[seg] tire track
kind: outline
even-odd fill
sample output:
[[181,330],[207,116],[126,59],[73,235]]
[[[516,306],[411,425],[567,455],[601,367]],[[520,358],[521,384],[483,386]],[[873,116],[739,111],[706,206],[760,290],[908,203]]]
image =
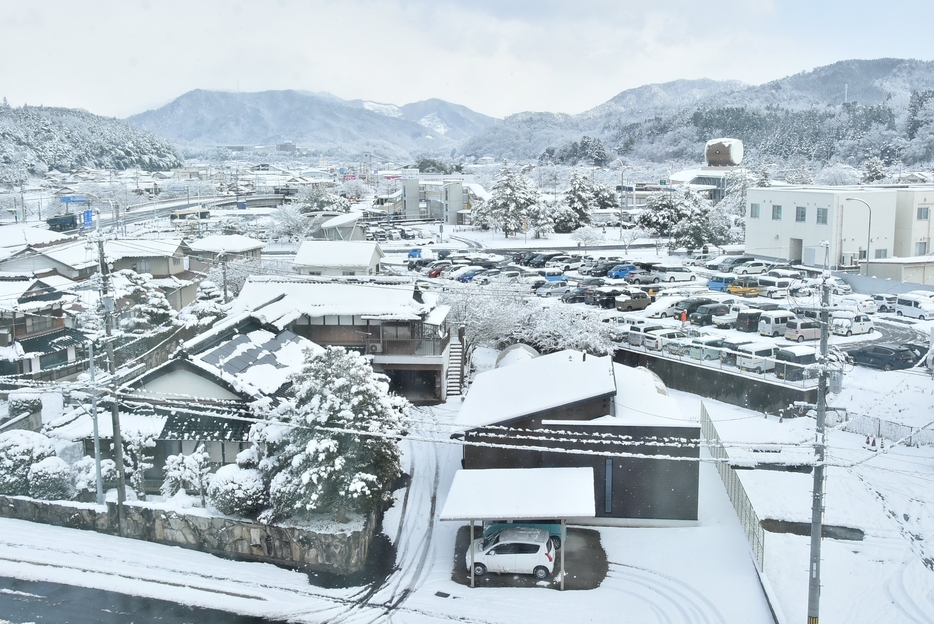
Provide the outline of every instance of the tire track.
[[715,624],[726,624],[726,619],[716,606],[701,593],[686,583],[649,569],[613,562],[608,562],[610,568],[607,576],[625,582],[633,583],[649,590],[666,600],[685,623]]

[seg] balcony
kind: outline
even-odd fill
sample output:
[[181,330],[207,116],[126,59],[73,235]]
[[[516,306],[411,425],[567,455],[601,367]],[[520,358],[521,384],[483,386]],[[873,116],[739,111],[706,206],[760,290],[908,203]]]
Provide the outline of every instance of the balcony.
[[442,356],[449,343],[449,335],[439,338],[393,339],[367,339],[365,345],[366,353],[374,355],[406,355],[431,357],[432,356]]

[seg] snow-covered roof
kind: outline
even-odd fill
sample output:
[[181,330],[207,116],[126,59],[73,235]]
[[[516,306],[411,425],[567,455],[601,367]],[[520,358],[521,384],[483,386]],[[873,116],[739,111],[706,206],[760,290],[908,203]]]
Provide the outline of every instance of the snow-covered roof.
[[195,252],[225,253],[238,253],[258,249],[265,247],[265,243],[247,236],[239,235],[211,235],[190,243],[189,248]]
[[184,242],[180,239],[134,239],[132,240],[116,240],[104,242],[105,255],[108,260],[117,260],[125,258],[170,257],[176,253]]
[[474,428],[517,420],[522,417],[562,406],[616,393],[616,388],[611,357],[596,357],[572,350],[565,350],[482,373],[477,376],[466,397],[457,418],[457,424],[465,428]]
[[593,468],[589,467],[567,468],[460,470],[456,472],[439,519],[443,521],[492,520],[525,520],[545,518],[584,518],[595,517],[595,504]]
[[467,183],[463,185],[468,188],[470,192],[482,200],[487,201],[492,197],[492,194],[485,189],[479,184],[473,183]]
[[365,241],[304,241],[294,259],[295,266],[328,267],[365,267],[369,266],[375,255],[377,259],[382,258],[384,254],[377,243]]
[[23,224],[13,224],[0,227],[0,247],[14,247],[22,245],[44,245],[61,241],[73,239],[75,235],[69,235],[56,232],[46,229],[42,227],[30,226]]
[[423,304],[413,299],[414,283],[376,284],[366,283],[356,284],[267,276],[251,276],[244,285],[238,297],[231,305],[230,315],[248,311],[256,319],[282,329],[303,315],[313,318],[328,316],[365,316],[372,318],[419,320],[436,306],[437,294],[422,292]]
[[362,212],[351,212],[346,214],[334,217],[325,221],[321,225],[321,229],[327,229],[348,226],[356,223],[356,221],[364,216]]
[[669,393],[661,379],[654,372],[642,367],[634,368],[614,363],[613,368],[618,390],[615,398],[616,408],[616,420],[626,425],[678,426],[688,424],[696,424],[696,418],[683,416],[676,401]]

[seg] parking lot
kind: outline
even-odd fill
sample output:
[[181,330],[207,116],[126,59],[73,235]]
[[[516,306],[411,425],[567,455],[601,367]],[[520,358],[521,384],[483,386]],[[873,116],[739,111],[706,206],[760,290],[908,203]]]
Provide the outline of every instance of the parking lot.
[[[606,577],[608,570],[607,556],[600,542],[600,534],[596,530],[576,527],[568,527],[565,548],[565,590],[583,590],[596,589]],[[544,581],[538,581],[531,575],[489,573],[475,579],[475,587],[542,587],[560,590],[560,549],[556,558],[554,574]],[[470,574],[465,564],[470,527],[463,526],[458,529],[455,545],[454,563],[451,577],[454,582],[470,587]],[[475,534],[478,538],[482,530],[479,526],[475,526]]]

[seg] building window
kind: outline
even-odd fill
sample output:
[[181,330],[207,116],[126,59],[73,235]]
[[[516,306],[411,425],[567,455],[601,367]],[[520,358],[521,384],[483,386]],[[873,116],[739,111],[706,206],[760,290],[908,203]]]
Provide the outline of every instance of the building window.
[[796,209],[796,222],[806,222],[806,207],[797,206]]
[[342,271],[342,275],[345,276],[355,276],[357,272],[353,271]]
[[928,206],[919,206],[917,209],[917,220],[929,220],[929,210],[930,210]]
[[875,250],[875,256],[873,256],[877,259],[880,259],[887,258],[887,249],[879,249]]
[[772,220],[782,220],[782,206],[778,205],[774,205],[772,208]]
[[750,210],[749,214],[750,218],[758,219],[760,212],[760,205],[757,203],[750,203]]
[[173,265],[176,266],[180,265],[182,260],[181,258],[177,257],[173,257]]
[[608,514],[612,513],[613,485],[613,459],[605,459],[605,490],[604,513]]
[[827,224],[828,220],[828,208],[817,208],[817,224]]
[[918,256],[926,255],[928,252],[928,244],[925,240],[924,242],[917,242],[915,248],[915,255]]
[[307,271],[307,275],[312,276],[321,276],[323,272],[319,271]]

